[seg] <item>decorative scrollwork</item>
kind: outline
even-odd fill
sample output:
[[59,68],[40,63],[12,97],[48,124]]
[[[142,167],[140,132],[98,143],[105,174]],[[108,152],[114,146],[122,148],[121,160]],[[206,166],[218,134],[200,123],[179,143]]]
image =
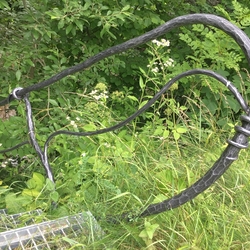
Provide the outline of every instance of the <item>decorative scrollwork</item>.
[[[216,27],[222,30],[233,38],[241,48],[250,64],[250,40],[246,34],[236,26],[225,19],[214,15],[206,14],[192,14],[175,18],[156,28],[138,37],[129,40],[123,43],[107,49],[90,58],[86,61],[65,70],[44,81],[25,88],[17,88],[4,100],[0,102],[0,106],[10,102],[15,99],[24,99],[26,107],[27,121],[31,145],[34,147],[45,169],[48,178],[52,181],[54,181],[53,173],[48,161],[47,153],[47,149],[52,138],[60,134],[64,134],[78,136],[90,136],[110,132],[123,126],[138,116],[152,105],[164,93],[177,81],[183,77],[198,74],[207,75],[216,79],[227,87],[231,92],[239,103],[246,114],[241,116],[242,126],[235,126],[236,133],[232,139],[227,141],[229,144],[220,157],[201,179],[197,181],[191,186],[175,196],[162,202],[150,205],[140,213],[132,217],[143,217],[163,212],[180,206],[194,198],[213,184],[229,167],[238,157],[239,151],[248,147],[248,138],[250,135],[250,111],[249,107],[235,86],[222,76],[212,71],[203,69],[196,69],[181,73],[172,79],[146,104],[132,115],[125,120],[111,127],[96,131],[84,132],[76,132],[60,130],[53,133],[49,136],[42,150],[36,141],[32,116],[31,106],[28,97],[28,93],[46,87],[55,82],[69,75],[85,69],[97,62],[112,55],[122,52],[140,45],[156,38],[175,28],[185,25],[199,23]],[[123,218],[128,221],[131,219],[131,213],[127,213],[116,217],[109,218],[109,221],[116,222]],[[0,151],[2,153],[18,147],[29,142],[24,142],[10,149]]]

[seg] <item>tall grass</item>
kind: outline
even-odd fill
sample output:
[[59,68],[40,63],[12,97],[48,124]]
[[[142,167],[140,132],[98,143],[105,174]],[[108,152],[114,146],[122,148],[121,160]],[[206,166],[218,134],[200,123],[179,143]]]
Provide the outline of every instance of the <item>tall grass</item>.
[[[105,237],[89,246],[90,249],[183,249],[250,249],[250,187],[249,183],[250,173],[248,166],[250,152],[246,150],[241,152],[240,157],[221,178],[208,189],[193,200],[176,209],[158,215],[140,219],[129,223],[110,224],[100,221],[102,227],[106,233]],[[170,138],[164,139],[148,135],[146,140],[144,132],[143,136],[136,134],[131,135],[134,146],[133,154],[129,159],[115,156],[113,160],[113,166],[110,170],[113,184],[121,188],[121,193],[113,197],[110,204],[104,200],[98,209],[104,210],[106,214],[118,214],[143,207],[170,197],[178,193],[193,183],[207,171],[219,157],[226,145],[226,138],[231,137],[234,132],[230,130],[230,126],[226,126],[226,130],[216,128],[216,122],[212,115],[202,113],[203,118],[213,124],[209,129],[202,129],[199,113],[193,121],[188,123],[189,132],[184,135],[177,141]],[[145,221],[158,226],[154,233],[152,240],[147,241],[139,235],[145,228]]]
[[[250,175],[250,170],[247,168],[249,151],[243,151],[239,158],[224,175],[221,179],[220,179],[207,190],[192,201],[176,209],[154,216],[138,220],[134,222],[117,224],[109,224],[104,221],[100,221],[102,227],[106,233],[105,237],[101,240],[94,243],[87,248],[92,249],[203,249],[250,249],[250,203],[249,199],[250,191],[249,179]],[[220,153],[219,149],[224,147],[224,144],[218,140],[210,145],[208,148],[204,149],[197,145],[190,145],[180,146],[183,153],[179,154],[175,153],[174,145],[167,145],[167,147],[154,149],[149,147],[141,147],[146,151],[140,153],[142,154],[137,161],[138,171],[133,178],[126,180],[126,188],[122,191],[128,195],[120,196],[112,200],[112,204],[108,210],[109,203],[104,201],[103,206],[98,208],[113,214],[122,213],[136,206],[144,205],[164,198],[168,198],[179,192],[199,178],[206,172]],[[152,225],[157,224],[159,225],[149,246],[139,235],[145,228],[144,224],[145,220],[149,221]],[[114,175],[114,179],[117,178],[117,184],[121,182],[121,177]]]
[[[56,189],[59,195],[58,207],[51,212],[49,205],[48,192],[35,198],[35,202],[25,208],[29,209],[38,207],[44,209],[48,217],[74,214],[89,209],[97,219],[105,233],[102,238],[91,239],[87,238],[66,240],[70,243],[72,249],[100,249],[175,249],[250,249],[250,186],[249,182],[250,174],[248,167],[250,150],[242,151],[239,158],[223,176],[207,190],[191,201],[176,209],[154,216],[138,219],[130,222],[112,223],[106,220],[107,216],[114,216],[127,212],[138,212],[150,204],[158,202],[171,197],[180,192],[200,178],[213,164],[218,158],[226,145],[226,137],[232,137],[231,127],[217,129],[216,120],[202,105],[195,102],[195,112],[186,116],[178,122],[188,129],[177,141],[171,134],[167,139],[153,134],[154,123],[137,128],[136,121],[127,127],[115,132],[87,138],[72,137],[60,137],[51,145],[60,157],[56,155],[50,149],[51,164],[56,176]],[[28,168],[23,168],[19,175],[24,179],[37,169],[32,162]],[[78,124],[79,128],[85,124],[94,124],[95,119],[94,114],[84,114],[84,124]],[[13,179],[12,192],[19,193],[25,188],[21,185],[15,185]],[[186,106],[189,106],[189,112],[194,111],[193,100],[187,99]],[[105,109],[104,121],[111,120],[110,112]],[[63,247],[63,243],[57,243],[58,248]],[[212,125],[204,129],[204,124]],[[145,232],[150,234],[145,238]]]

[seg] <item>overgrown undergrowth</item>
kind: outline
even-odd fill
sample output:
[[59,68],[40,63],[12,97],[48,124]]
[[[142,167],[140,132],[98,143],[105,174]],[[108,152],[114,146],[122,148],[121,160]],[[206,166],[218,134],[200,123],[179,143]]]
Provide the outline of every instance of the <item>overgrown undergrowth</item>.
[[[27,180],[25,188],[20,182],[11,180],[9,187],[1,185],[1,206],[6,207],[13,212],[18,212],[32,209],[41,208],[47,213],[48,219],[89,210],[98,218],[105,235],[102,239],[98,239],[93,243],[87,245],[87,249],[248,249],[250,245],[249,197],[250,191],[249,179],[250,171],[247,167],[249,154],[248,150],[242,152],[239,158],[223,176],[206,191],[190,202],[176,209],[154,216],[139,219],[128,223],[122,222],[118,224],[107,223],[105,216],[113,216],[130,211],[137,211],[148,205],[168,198],[178,193],[193,183],[199,178],[210,168],[226,145],[224,139],[229,134],[219,133],[207,134],[208,142],[201,144],[191,139],[190,134],[183,135],[177,142],[172,138],[164,138],[153,136],[147,136],[143,133],[134,132],[130,129],[125,129],[116,133],[106,134],[91,138],[69,138],[64,150],[63,157],[54,158],[52,166],[56,176],[56,191],[53,191],[48,182],[39,174],[33,175],[36,171],[44,173],[38,170],[38,165],[26,164],[19,173],[18,179],[23,178]],[[79,240],[81,244],[72,243],[72,250],[86,244],[85,239]],[[50,201],[56,201],[58,205],[57,209],[52,209]],[[13,169],[5,169],[10,173]],[[82,144],[86,148],[80,149]],[[15,194],[17,199],[12,199]],[[17,177],[13,174],[13,179]]]
[[[221,249],[250,249],[250,189],[249,150],[242,151],[239,158],[222,177],[207,190],[193,200],[178,208],[158,215],[134,220],[128,223],[113,224],[106,221],[106,216],[114,216],[127,212],[135,213],[154,203],[170,198],[195,182],[212,166],[226,146],[226,138],[232,138],[233,128],[242,112],[229,92],[216,81],[205,76],[184,78],[171,87],[150,109],[124,128],[110,133],[89,137],[58,136],[51,141],[49,149],[49,158],[55,177],[56,185],[45,179],[44,170],[30,146],[26,145],[10,154],[0,155],[0,208],[7,208],[11,214],[41,208],[49,219],[90,210],[97,219],[105,233],[104,237],[91,243],[84,237],[70,242],[72,249],[120,249]],[[38,142],[42,146],[49,135],[59,129],[78,131],[92,131],[111,126],[126,118],[145,104],[170,79],[182,72],[194,68],[209,68],[221,74],[234,83],[247,101],[250,93],[248,86],[250,79],[249,68],[238,47],[227,35],[216,29],[197,24],[187,28],[182,28],[140,47],[106,59],[84,71],[68,77],[46,89],[30,94]],[[20,9],[18,1],[10,7],[6,1],[0,1],[2,19],[0,68],[3,85],[0,90],[0,95],[3,99],[17,86],[29,86],[82,61],[102,50],[136,36],[178,15],[207,12],[224,16],[249,34],[250,12],[246,1],[219,1],[215,7],[202,1],[178,1],[170,5],[164,1],[135,1],[130,5],[125,1],[80,2],[76,1],[46,2],[42,5],[34,1]],[[7,148],[27,139],[27,130],[24,105],[21,101],[0,109],[0,148]],[[9,161],[11,154],[21,156],[16,166]],[[51,203],[57,203],[56,209]]]

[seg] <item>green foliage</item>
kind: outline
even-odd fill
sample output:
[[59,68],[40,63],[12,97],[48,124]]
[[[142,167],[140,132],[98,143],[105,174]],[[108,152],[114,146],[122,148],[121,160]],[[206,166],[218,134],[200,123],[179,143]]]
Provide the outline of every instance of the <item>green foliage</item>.
[[5,8],[8,10],[9,8],[10,10],[10,7],[7,1],[3,0],[1,0],[0,3],[0,9]]
[[152,224],[146,220],[145,221],[145,229],[141,231],[140,235],[139,233],[139,237],[140,237],[145,241],[147,248],[151,250],[156,249],[152,244],[151,246],[153,237],[155,234],[155,232],[159,226],[159,224]]
[[[195,182],[217,158],[224,146],[218,137],[227,137],[240,113],[239,107],[226,89],[210,78],[203,76],[184,79],[173,85],[149,110],[125,127],[118,131],[91,137],[58,136],[51,141],[48,154],[57,185],[44,178],[44,171],[33,149],[28,145],[12,152],[1,155],[0,206],[8,208],[13,213],[41,208],[50,216],[57,217],[89,210],[99,219],[107,234],[104,240],[94,243],[93,248],[118,249],[210,249],[249,248],[249,220],[248,199],[241,198],[249,196],[249,171],[244,167],[247,163],[247,153],[234,169],[224,178],[230,180],[225,183],[223,178],[209,190],[190,203],[176,210],[145,220],[133,220],[132,224],[110,225],[105,222],[106,216],[131,211],[136,213],[148,205],[168,198]],[[250,92],[246,86],[250,80],[246,62],[241,51],[233,40],[217,29],[199,24],[186,28],[182,28],[140,47],[106,59],[86,70],[64,79],[48,88],[30,94],[38,143],[43,145],[49,134],[57,130],[88,131],[109,127],[124,119],[141,107],[171,78],[183,71],[196,67],[212,69],[231,80],[248,100]],[[249,8],[238,1],[222,1],[215,7],[204,1],[186,1],[180,0],[173,2],[148,0],[118,1],[65,1],[18,1],[14,7],[7,6],[7,1],[0,1],[0,78],[3,85],[0,90],[0,97],[5,97],[17,86],[28,86],[48,78],[66,68],[76,64],[109,47],[141,34],[178,15],[194,12],[205,12],[221,14],[249,33]],[[16,115],[0,122],[0,150],[12,146],[28,138],[23,101],[14,101],[9,108],[16,110]],[[28,157],[17,168],[4,165],[5,161],[15,154]],[[74,241],[69,242],[77,247],[82,245]]]
[[[176,62],[175,67],[172,71],[175,75],[183,70],[186,70],[194,68],[208,68],[213,70],[228,78],[231,81],[240,89],[244,92],[246,100],[249,97],[243,82],[237,76],[242,68],[247,67],[247,63],[239,46],[227,35],[218,29],[210,27],[206,27],[200,24],[192,25],[192,31],[186,28],[182,28],[182,32],[179,34],[180,40],[186,44],[185,55],[185,59],[178,56],[174,58]],[[188,83],[186,79],[180,81],[184,85],[175,98],[180,98],[184,95],[187,95],[191,98],[200,98],[210,113],[216,116],[219,121],[218,125],[223,127],[227,126],[227,117],[236,118],[240,110],[240,106],[236,104],[229,91],[223,86],[216,81],[205,76],[196,77],[188,80]],[[248,17],[249,10],[247,7],[240,5],[237,1],[233,1],[233,10],[229,12],[221,5],[216,6],[217,11],[222,14],[232,22],[242,28],[247,32],[249,27]],[[190,89],[194,89],[195,93],[190,93]],[[245,82],[250,79],[244,78]],[[194,112],[199,112],[196,108]],[[175,51],[172,53],[176,55]]]
[[26,182],[26,187],[22,190],[21,194],[17,194],[11,191],[9,191],[5,197],[5,201],[6,207],[10,213],[21,213],[19,212],[34,210],[38,208],[43,209],[47,209],[51,206],[52,202],[57,202],[59,198],[58,194],[55,190],[54,184],[47,178],[46,183],[43,175],[39,173],[33,172],[33,177]]

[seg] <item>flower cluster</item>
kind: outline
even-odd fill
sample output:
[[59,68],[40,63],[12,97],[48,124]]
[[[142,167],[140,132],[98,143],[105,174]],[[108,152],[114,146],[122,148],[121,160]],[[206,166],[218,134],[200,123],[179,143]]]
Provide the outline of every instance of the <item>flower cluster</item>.
[[86,152],[82,152],[81,155],[81,157],[79,161],[78,162],[79,165],[81,165],[85,162],[83,161],[86,161],[85,156],[86,158],[87,154]]
[[104,83],[101,82],[99,83],[95,86],[95,89],[90,92],[89,95],[93,97],[94,99],[98,101],[99,100],[103,101],[104,99],[104,101],[108,98],[109,98],[108,94],[107,87]]
[[[70,121],[70,125],[74,127],[75,128],[77,128],[78,127],[76,122],[73,120],[71,120],[72,119],[68,116],[65,118],[69,121]],[[75,120],[80,121],[80,118],[78,117],[75,118],[77,119]]]
[[108,94],[108,90],[107,92],[106,90],[100,93],[99,92],[98,90],[93,90],[89,93],[95,100],[99,101],[97,100],[101,100],[105,99],[104,100],[108,98],[110,96],[106,95]]
[[[174,65],[174,60],[171,58],[168,59],[168,60],[163,63],[161,62],[155,61],[153,64],[152,72],[154,73],[158,73],[160,69],[162,70],[167,67],[173,67]],[[151,67],[151,65],[147,65],[147,67]]]
[[[170,49],[166,50],[165,49],[163,53],[159,53],[159,51],[162,52],[161,49],[161,47],[169,47],[170,45],[170,41],[165,39],[157,40],[155,39],[151,41],[153,42],[151,43],[156,44],[156,46],[158,47],[154,48],[152,46],[153,52],[156,57],[151,64],[147,65],[148,69],[149,67],[153,73],[157,73],[161,70],[163,71],[165,68],[174,66],[174,61],[173,59],[168,57],[169,52],[170,54]],[[166,60],[166,56],[167,54],[167,58]],[[160,54],[161,56],[158,55]]]
[[165,67],[170,67],[174,66],[174,60],[171,58],[169,58],[164,64]]
[[160,41],[155,39],[151,41],[153,42],[151,43],[154,43],[158,46],[169,47],[170,45],[170,41],[165,39],[161,39]]

